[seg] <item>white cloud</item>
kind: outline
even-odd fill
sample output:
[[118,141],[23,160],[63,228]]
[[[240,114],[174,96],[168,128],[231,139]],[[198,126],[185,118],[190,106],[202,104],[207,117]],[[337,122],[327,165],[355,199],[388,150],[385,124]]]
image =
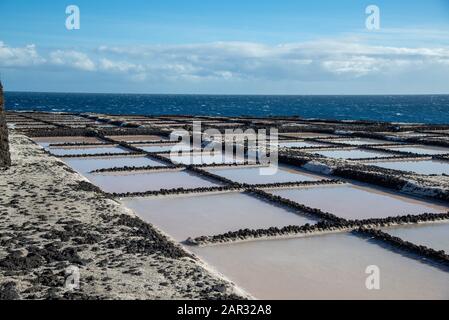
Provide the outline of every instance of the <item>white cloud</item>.
[[94,71],[96,68],[95,63],[89,58],[87,54],[81,52],[70,50],[71,51],[57,50],[50,53],[50,62],[56,65],[71,67],[85,71]]
[[134,61],[139,61],[141,67],[139,73],[149,70],[159,73],[161,78],[178,78],[193,77],[197,78],[248,79],[264,79],[277,80],[281,79],[294,80],[320,79],[325,80],[342,75],[355,78],[376,74],[394,73],[411,70],[425,66],[432,68],[440,66],[447,67],[447,62],[449,58],[449,48],[439,47],[434,48],[420,47],[416,48],[370,45],[348,41],[333,41],[290,43],[272,46],[258,43],[238,42],[221,42],[202,44],[158,46],[112,47],[103,46],[98,49],[101,54],[116,55]]
[[17,67],[39,65],[43,68],[59,66],[73,68],[78,70],[125,76],[121,78],[137,82],[159,83],[165,81],[175,82],[222,81],[246,80],[251,81],[333,81],[341,79],[356,79],[375,76],[394,76],[416,72],[417,77],[430,75],[434,71],[447,71],[449,75],[449,48],[443,46],[433,47],[429,46],[423,47],[385,46],[364,43],[361,39],[328,40],[274,45],[246,42],[218,42],[198,44],[119,47],[102,46],[95,50],[87,52],[71,50],[58,50],[50,52],[46,58],[39,54],[35,46],[31,45],[20,48],[11,48],[0,42],[0,66]]
[[140,65],[138,65],[124,61],[113,61],[109,59],[104,58],[100,58],[100,69],[106,71],[122,73],[137,72],[137,73],[142,72],[144,71],[144,67]]
[[37,65],[45,63],[45,59],[40,56],[37,52],[34,44],[27,45],[24,47],[10,47],[4,44],[4,42],[0,41],[0,66],[7,67],[23,67]]

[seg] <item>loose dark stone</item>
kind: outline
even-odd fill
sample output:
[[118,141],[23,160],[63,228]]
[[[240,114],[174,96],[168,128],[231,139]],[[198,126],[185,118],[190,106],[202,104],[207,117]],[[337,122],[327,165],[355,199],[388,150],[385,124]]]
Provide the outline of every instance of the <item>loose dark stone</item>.
[[16,300],[20,299],[19,293],[17,292],[16,288],[16,284],[13,282],[6,282],[0,285],[0,300]]

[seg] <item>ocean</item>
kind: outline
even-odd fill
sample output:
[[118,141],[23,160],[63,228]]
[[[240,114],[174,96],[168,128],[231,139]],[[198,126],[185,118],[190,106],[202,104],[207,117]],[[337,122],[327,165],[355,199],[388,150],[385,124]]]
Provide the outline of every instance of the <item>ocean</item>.
[[88,112],[118,114],[169,115],[205,115],[228,116],[288,116],[293,115],[305,118],[313,118],[347,120],[366,120],[396,122],[415,123],[449,124],[449,95],[401,95],[349,96],[305,96],[243,95],[175,95],[141,94],[100,94],[66,93],[5,92],[5,98],[6,110],[25,111],[33,110],[40,111],[71,112]]

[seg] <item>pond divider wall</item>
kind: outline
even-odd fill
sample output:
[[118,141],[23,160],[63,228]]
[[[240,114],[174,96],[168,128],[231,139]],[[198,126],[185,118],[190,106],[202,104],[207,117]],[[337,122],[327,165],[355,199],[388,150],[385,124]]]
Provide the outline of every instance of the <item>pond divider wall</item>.
[[151,191],[136,192],[118,193],[110,193],[109,196],[119,198],[132,197],[143,197],[165,195],[192,194],[199,193],[215,192],[238,191],[243,191],[244,189],[238,186],[215,186],[213,187],[208,187],[186,188],[181,187],[169,189],[163,189]]
[[449,268],[449,255],[444,252],[443,250],[439,251],[432,249],[422,245],[418,245],[404,240],[398,237],[393,236],[387,233],[377,229],[366,228],[361,226],[359,229],[352,231],[355,233],[366,237],[370,237],[373,239],[379,240],[392,246],[395,248],[409,252],[418,255],[419,257],[423,257],[428,258],[443,265],[447,268]]
[[[416,181],[409,179],[423,176],[408,172],[371,166],[366,159],[360,159],[361,163],[356,163],[352,160],[336,160],[292,150],[280,151],[279,158],[280,162],[304,168],[308,164],[312,164],[316,167],[319,166],[323,169],[318,173],[323,173],[346,179],[350,179],[397,191],[402,192],[404,187],[411,184],[416,184]],[[446,188],[435,188],[423,185],[421,187],[417,187],[413,195],[430,199],[441,200],[445,202],[449,202],[449,190]],[[400,160],[413,159],[432,159],[432,157],[425,156],[421,157],[412,156],[414,157],[401,157]],[[390,159],[398,160],[395,158],[387,158]],[[374,160],[384,160],[382,158]],[[406,193],[410,194],[411,190]],[[368,160],[373,161],[374,159]]]
[[289,237],[287,238],[295,237],[319,235],[323,233],[343,232],[347,232],[363,228],[363,230],[367,229],[394,226],[447,221],[449,222],[449,213],[435,214],[427,213],[416,215],[409,215],[374,219],[356,220],[345,221],[341,223],[336,223],[328,221],[320,221],[315,224],[305,224],[301,226],[293,225],[282,227],[275,227],[256,229],[242,229],[215,235],[206,235],[193,238],[190,237],[184,242],[189,245],[201,246],[245,241],[259,239],[275,239]]
[[92,174],[99,173],[103,173],[124,172],[134,172],[138,171],[153,172],[174,171],[182,170],[183,166],[143,166],[139,167],[133,166],[125,166],[123,167],[116,167],[99,169],[88,172]]
[[276,204],[292,209],[302,215],[309,215],[315,218],[326,220],[335,223],[341,223],[346,221],[346,219],[340,218],[333,214],[321,210],[316,208],[312,208],[302,204],[296,202],[289,199],[284,198],[280,196],[271,194],[262,190],[254,188],[249,188],[247,192],[259,198],[260,198],[270,202]]

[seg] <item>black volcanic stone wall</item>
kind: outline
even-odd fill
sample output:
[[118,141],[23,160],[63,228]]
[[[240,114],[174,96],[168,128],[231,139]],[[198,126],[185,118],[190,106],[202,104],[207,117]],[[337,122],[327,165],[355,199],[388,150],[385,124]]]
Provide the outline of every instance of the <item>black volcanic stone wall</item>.
[[7,131],[6,118],[4,109],[4,105],[3,88],[1,82],[0,84],[0,167],[10,167],[11,163],[9,148],[8,129]]

